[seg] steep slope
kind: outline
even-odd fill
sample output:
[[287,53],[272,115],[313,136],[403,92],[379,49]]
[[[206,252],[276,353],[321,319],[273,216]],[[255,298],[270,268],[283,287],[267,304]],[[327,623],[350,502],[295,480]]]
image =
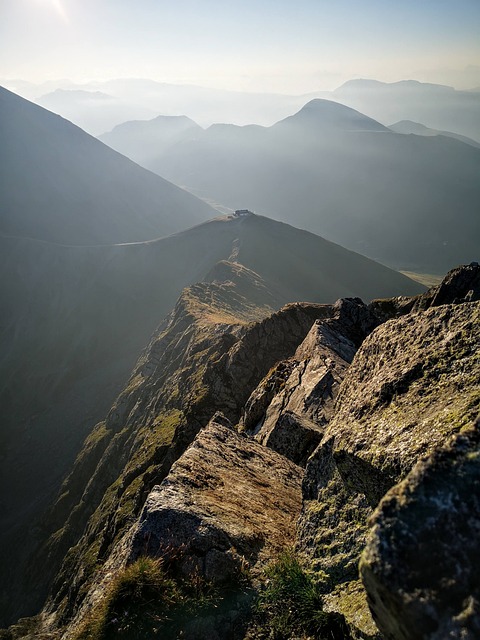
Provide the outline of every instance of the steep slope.
[[119,155],[69,122],[27,101],[0,87],[0,143],[2,150],[2,162],[0,176],[1,205],[0,234],[25,237],[76,245],[113,243],[139,241],[160,237],[185,228],[213,216],[213,210],[204,203]]
[[[3,464],[1,497],[4,510],[4,561],[9,566],[19,554],[23,558],[30,542],[18,534],[41,512],[60,483],[90,427],[104,416],[128,377],[134,363],[160,320],[170,311],[183,287],[204,279],[212,283],[213,291],[217,282],[237,282],[238,294],[251,301],[244,312],[251,321],[296,298],[329,303],[340,295],[383,296],[416,293],[423,288],[398,273],[304,231],[254,215],[223,217],[158,241],[113,246],[71,247],[24,239],[0,238],[2,271],[11,275],[1,283],[2,298],[6,303],[1,315],[1,387]],[[207,313],[219,322],[230,323],[232,316],[220,297],[218,309]],[[203,302],[203,313],[213,301],[211,296]],[[34,498],[30,490],[33,482],[36,488]]]
[[258,322],[251,322],[268,313],[268,308],[261,309],[249,299],[249,291],[255,299],[260,284],[257,276],[246,270],[239,272],[235,269],[234,282],[199,284],[184,291],[171,315],[153,336],[149,346],[138,362],[129,382],[112,407],[105,421],[97,425],[88,438],[43,526],[50,535],[43,548],[34,552],[28,572],[28,594],[38,599],[68,553],[54,586],[57,620],[71,617],[89,593],[91,583],[103,579],[96,569],[108,560],[110,553],[124,538],[151,488],[165,477],[173,463],[219,409],[236,422],[251,390],[276,361],[290,355],[307,332],[313,321],[329,313],[329,306],[293,304]]
[[[248,571],[256,589],[266,561],[291,540],[294,516],[299,510],[299,483],[306,465],[298,544],[318,578],[318,607],[344,617],[348,627],[341,639],[380,638],[370,614],[356,567],[368,531],[368,517],[386,491],[408,473],[420,456],[436,451],[448,437],[472,423],[479,408],[478,377],[479,266],[474,264],[452,272],[440,286],[421,296],[378,301],[368,307],[356,298],[332,304],[291,304],[272,314],[258,301],[274,298],[258,274],[236,263],[222,262],[210,273],[209,281],[185,289],[169,319],[157,330],[105,420],[94,427],[43,524],[43,536],[30,561],[24,593],[38,606],[47,586],[53,579],[50,603],[35,623],[40,630],[66,638],[96,637],[91,616],[103,611],[110,585],[137,558],[145,554],[161,560],[178,579],[210,579],[223,584]],[[184,636],[192,639],[217,633],[226,638],[244,638],[230,631],[229,619],[238,631],[246,622],[238,600],[226,601],[227,611],[212,611]],[[321,442],[312,456],[304,460],[313,429]],[[244,502],[231,487],[232,482],[246,493]],[[262,518],[267,518],[269,536],[262,536]],[[282,530],[282,511],[289,525]],[[233,433],[232,424],[239,424],[240,434]],[[385,322],[386,311],[397,317]],[[235,482],[239,466],[245,471]]]
[[313,100],[296,114],[270,127],[214,125],[190,141],[181,142],[147,166],[153,170],[199,195],[235,209],[247,206],[259,212],[300,226],[397,268],[442,274],[457,264],[476,259],[480,235],[478,212],[480,205],[480,150],[450,138],[397,135],[369,118],[345,106],[323,100]]
[[146,166],[159,155],[167,152],[170,147],[182,140],[189,138],[204,130],[192,120],[185,116],[159,116],[151,120],[141,120],[125,122],[117,126],[112,130],[97,137],[105,144],[143,166]]

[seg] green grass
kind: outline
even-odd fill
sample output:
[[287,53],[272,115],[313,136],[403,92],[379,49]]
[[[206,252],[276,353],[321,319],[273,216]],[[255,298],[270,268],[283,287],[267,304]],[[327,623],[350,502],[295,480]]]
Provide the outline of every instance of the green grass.
[[345,640],[350,637],[342,617],[336,614],[323,611],[322,592],[322,585],[314,579],[314,575],[305,568],[296,554],[291,551],[284,551],[265,571],[265,585],[259,594],[257,619],[254,624],[254,632],[250,637],[260,640],[288,640],[292,638],[314,638],[320,640]]
[[148,557],[142,557],[119,572],[112,580],[102,601],[90,614],[73,640],[144,640],[156,637],[164,639],[177,638],[184,625],[209,608],[216,605],[220,598],[216,591],[207,583],[199,578],[184,582],[176,579],[168,574],[163,565],[162,560]]

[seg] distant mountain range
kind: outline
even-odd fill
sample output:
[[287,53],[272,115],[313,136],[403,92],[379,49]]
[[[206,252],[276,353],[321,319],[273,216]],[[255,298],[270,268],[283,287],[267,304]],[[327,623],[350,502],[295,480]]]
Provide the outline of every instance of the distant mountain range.
[[185,116],[159,116],[151,120],[142,120],[126,122],[115,127],[112,131],[99,136],[100,140],[109,146],[144,166],[151,161],[155,161],[159,154],[164,152],[177,143],[186,139],[190,139],[203,130],[197,123]]
[[373,80],[351,80],[332,92],[330,98],[352,107],[386,124],[400,120],[410,120],[421,123],[433,129],[451,131],[468,137],[480,142],[480,97],[477,93],[469,91],[459,91],[447,86],[419,82],[411,80],[391,83],[386,83]]
[[[75,84],[68,80],[53,81],[36,85],[19,80],[3,81],[7,88],[64,116],[94,135],[99,135],[128,120],[147,119],[160,114],[175,116],[185,114],[204,127],[217,122],[226,122],[241,125],[252,123],[269,126],[299,109],[312,98],[324,98],[350,106],[386,125],[401,120],[412,120],[434,129],[451,131],[480,141],[480,94],[474,91],[459,91],[447,86],[413,81],[386,83],[373,80],[352,80],[333,91],[316,91],[303,95],[291,95],[229,91],[189,85],[177,85],[136,78],[127,78],[98,82]],[[94,95],[99,92],[108,95],[110,100],[99,101]]]
[[[235,209],[246,205],[256,211],[310,230],[394,267],[440,274],[457,264],[477,259],[480,240],[480,180],[480,151],[473,146],[442,136],[429,137],[399,135],[372,119],[348,107],[327,100],[315,99],[303,107],[299,112],[268,128],[255,125],[241,127],[219,124],[204,130],[194,127],[183,131],[181,140],[171,145],[175,121],[166,118],[148,123],[131,123],[101,138],[117,149],[161,175],[199,196]],[[150,145],[143,132],[155,128],[163,131]],[[119,134],[128,129],[128,137]],[[156,147],[159,155],[153,160]]]
[[122,99],[99,90],[71,89],[56,89],[55,91],[44,94],[35,100],[37,104],[69,120],[93,135],[101,133],[111,128],[113,124],[122,122],[136,118],[151,118],[156,115],[156,111],[146,106],[127,100]]
[[0,170],[1,213],[0,218],[0,233],[68,244],[107,244],[145,240],[170,234],[212,217],[215,213],[210,207],[196,198],[128,160],[66,120],[0,87],[0,144],[2,151],[2,162]]
[[430,128],[422,124],[408,120],[403,120],[389,126],[389,128],[396,133],[399,133],[409,135],[409,134],[427,136],[435,136],[442,135],[448,137],[453,138],[480,149],[480,143],[468,137],[448,131],[442,131]]

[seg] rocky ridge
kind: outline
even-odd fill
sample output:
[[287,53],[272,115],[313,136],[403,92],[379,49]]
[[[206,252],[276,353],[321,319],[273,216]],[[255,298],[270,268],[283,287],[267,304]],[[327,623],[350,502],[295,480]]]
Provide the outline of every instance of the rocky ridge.
[[[266,312],[239,295],[232,281],[226,284],[207,283],[195,285],[185,290],[172,313],[155,335],[138,363],[126,388],[118,398],[105,420],[93,429],[45,523],[52,531],[45,548],[38,553],[39,560],[33,559],[30,579],[45,581],[45,577],[59,570],[51,590],[55,595],[51,605],[59,621],[69,619],[79,607],[94,582],[94,577],[139,514],[151,488],[165,477],[171,467],[215,413],[220,410],[236,423],[251,391],[275,362],[291,355],[316,319],[331,314],[332,305],[291,304],[257,322]],[[246,294],[248,277],[244,277],[243,286]],[[256,279],[253,295],[259,290]],[[59,564],[66,553],[62,568]]]
[[[109,579],[142,554],[164,557],[164,549],[181,551],[179,573],[199,572],[206,580],[221,581],[247,568],[260,583],[263,568],[283,547],[294,544],[320,584],[324,610],[341,614],[347,623],[349,638],[440,638],[442,633],[476,633],[476,577],[457,582],[456,604],[440,615],[450,574],[432,576],[423,601],[429,612],[430,635],[407,635],[427,615],[415,602],[417,592],[415,546],[395,545],[395,527],[416,526],[416,494],[439,510],[438,522],[445,522],[443,485],[436,480],[444,471],[451,474],[458,509],[467,509],[470,529],[461,532],[467,542],[464,554],[454,552],[457,575],[476,555],[474,530],[479,505],[462,497],[475,482],[476,436],[471,434],[480,408],[477,337],[480,321],[479,265],[471,265],[450,273],[441,285],[422,296],[376,301],[367,306],[358,299],[343,300],[334,305],[293,304],[260,320],[262,313],[230,284],[206,283],[186,290],[166,323],[155,335],[109,415],[92,433],[51,515],[51,522],[62,522],[62,513],[72,512],[67,528],[54,532],[49,541],[50,558],[61,559],[65,546],[73,544],[53,585],[52,596],[44,611],[45,633],[75,639],[86,615],[101,603]],[[448,520],[452,537],[441,539],[435,551],[440,565],[449,549],[455,549],[455,518]],[[388,575],[392,560],[404,563],[394,585]],[[466,486],[454,478],[457,469],[466,469]],[[218,619],[210,625],[219,638],[235,637],[218,631]],[[424,530],[431,536],[432,521],[427,519]],[[360,574],[357,565],[365,546]]]

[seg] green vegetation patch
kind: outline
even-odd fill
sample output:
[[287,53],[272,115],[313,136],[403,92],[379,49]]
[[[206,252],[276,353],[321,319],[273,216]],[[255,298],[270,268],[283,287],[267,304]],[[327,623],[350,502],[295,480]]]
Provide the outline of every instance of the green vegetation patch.
[[141,640],[154,637],[163,638],[177,638],[184,624],[216,603],[219,598],[218,594],[206,583],[200,580],[190,580],[188,584],[170,577],[163,566],[162,560],[148,557],[142,557],[119,572],[113,579],[101,603],[90,614],[73,640],[113,640],[117,638],[132,640]]
[[320,640],[346,640],[350,635],[342,617],[335,613],[328,613],[323,610],[323,584],[315,578],[315,574],[307,569],[293,551],[286,550],[265,570],[265,584],[259,594],[256,617],[251,631],[248,636],[251,640],[287,640],[293,638],[312,638]]

